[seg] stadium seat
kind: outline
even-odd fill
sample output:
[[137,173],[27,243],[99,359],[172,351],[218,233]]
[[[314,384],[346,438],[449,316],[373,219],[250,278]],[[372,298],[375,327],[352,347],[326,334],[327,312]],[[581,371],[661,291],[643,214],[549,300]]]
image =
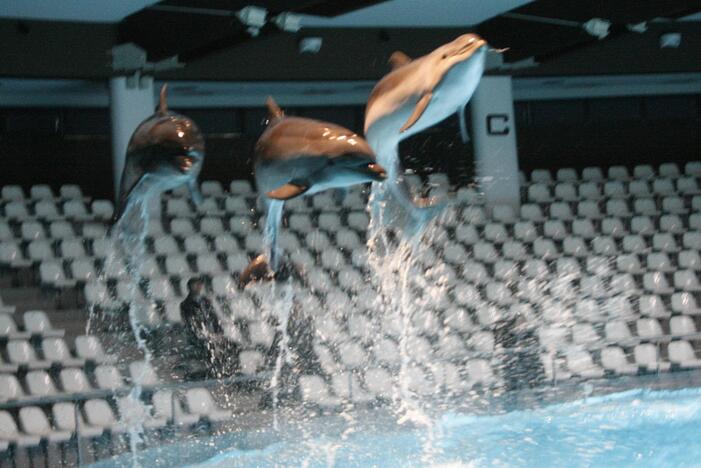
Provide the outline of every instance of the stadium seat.
[[701,232],[697,231],[690,231],[683,234],[683,245],[685,249],[688,249],[693,251],[697,251],[701,250]]
[[500,223],[487,223],[483,229],[483,235],[485,239],[495,244],[500,244],[506,241],[509,237],[508,233],[505,226]]
[[[75,433],[79,436],[85,438],[92,438],[99,437],[104,431],[100,428],[96,428],[91,426],[86,423],[80,411],[76,409],[75,403],[69,402],[60,402],[54,404],[51,411],[52,419],[57,429],[68,431]],[[78,423],[78,429],[76,432],[76,420]]]
[[248,324],[249,339],[252,345],[259,345],[267,349],[271,347],[275,338],[276,330],[269,324],[263,321],[255,321]]
[[45,370],[32,370],[26,374],[25,379],[26,386],[30,395],[37,397],[46,397],[56,395],[58,392],[53,380]]
[[98,388],[106,390],[114,390],[124,387],[124,382],[122,376],[119,371],[114,365],[106,364],[101,364],[96,367],[94,371],[95,378]]
[[[185,238],[195,233],[195,229],[191,220],[186,218],[177,218],[170,221],[170,231],[174,236],[178,236],[182,238]],[[169,201],[175,201],[174,199]],[[189,207],[188,210],[189,213]]]
[[538,238],[533,243],[533,256],[537,258],[541,258],[547,260],[553,259],[559,257],[559,252],[556,246],[552,240],[548,239]]
[[577,204],[577,213],[580,218],[591,220],[600,219],[602,216],[599,206],[598,202],[594,201],[582,201]]
[[601,225],[601,232],[603,235],[610,236],[616,238],[621,238],[628,234],[628,229],[624,225],[620,218],[613,217],[609,217],[602,220]]
[[0,401],[3,402],[12,401],[24,398],[25,396],[24,392],[20,383],[15,375],[2,373],[0,376]]
[[265,360],[262,354],[259,351],[247,350],[243,351],[239,354],[240,372],[245,375],[254,375],[258,373],[264,366]]
[[627,253],[638,254],[645,253],[648,247],[644,239],[641,235],[631,235],[633,234],[623,237],[622,244],[623,251]]
[[632,234],[644,236],[652,235],[657,231],[651,217],[647,216],[636,216],[631,219],[630,226],[630,230]]
[[89,425],[107,432],[118,433],[126,432],[128,429],[125,424],[117,420],[112,409],[106,401],[101,399],[91,399],[84,402],[83,409],[86,417],[86,421]]
[[225,233],[221,233],[216,236],[214,240],[214,247],[216,251],[229,254],[239,252],[240,248],[236,239],[230,235]]
[[701,314],[701,307],[698,306],[694,295],[687,292],[675,292],[671,298],[671,306],[673,311],[676,312],[688,315],[697,315]]
[[599,378],[603,377],[604,373],[603,369],[594,363],[591,354],[584,350],[571,350],[566,353],[567,366],[573,374],[586,378]]
[[256,254],[263,250],[264,242],[263,235],[257,232],[250,232],[245,236],[244,245],[247,252],[252,254]]
[[648,317],[660,318],[663,317],[669,317],[670,314],[660,296],[653,294],[651,295],[644,295],[639,297],[639,308],[641,315]]
[[609,199],[606,203],[606,212],[607,216],[612,217],[616,217],[621,218],[630,217],[631,215],[628,205],[626,201],[621,199]]
[[619,271],[627,273],[636,274],[641,274],[645,272],[641,265],[638,255],[626,254],[628,255],[622,255],[616,256],[616,267]]
[[214,400],[210,392],[204,388],[191,388],[186,391],[185,398],[189,412],[208,419],[215,422],[222,421],[230,419],[232,415],[231,411],[219,407]]
[[657,251],[664,252],[672,253],[677,252],[680,250],[675,240],[673,235],[668,233],[655,233],[652,238],[652,248]]
[[232,234],[237,235],[241,237],[245,237],[248,233],[255,229],[251,220],[248,216],[244,216],[239,213],[238,217],[233,215],[229,221],[229,228]]
[[146,361],[133,361],[129,363],[129,374],[132,382],[145,386],[154,386],[162,382],[152,365]]
[[62,288],[71,287],[75,285],[75,281],[71,279],[67,278],[61,262],[49,260],[45,260],[40,263],[39,269],[39,273],[41,284],[49,287]]
[[635,345],[634,352],[635,362],[649,371],[664,371],[669,370],[671,364],[660,359],[658,350],[655,344],[647,343]]
[[660,177],[667,178],[676,178],[680,176],[680,172],[679,167],[676,163],[670,162],[672,163],[664,163],[659,166],[658,171]]
[[154,252],[158,255],[163,255],[165,256],[174,254],[179,253],[179,248],[175,239],[171,236],[163,236],[155,239],[153,244]]
[[299,384],[302,400],[307,403],[311,403],[323,407],[334,407],[341,404],[341,400],[337,397],[331,395],[328,387],[321,377],[312,375],[304,375],[299,378]]
[[684,169],[684,173],[688,176],[701,177],[701,162],[697,161],[686,162]]
[[600,182],[604,180],[604,176],[601,168],[597,167],[587,167],[582,170],[582,180],[585,181],[596,182]]
[[673,180],[669,178],[657,178],[653,180],[653,191],[656,195],[661,196],[665,196],[674,195],[676,191]]
[[72,367],[76,366],[79,367],[86,363],[84,359],[77,358],[73,357],[66,343],[63,338],[43,338],[41,346],[43,355],[46,359],[65,367]]
[[198,234],[188,235],[184,240],[185,251],[189,253],[196,254],[202,254],[210,252],[210,248],[207,242],[203,236]]
[[74,280],[84,283],[96,280],[97,276],[92,259],[86,259],[77,259],[72,262],[70,266],[71,270],[71,275]]
[[78,221],[85,220],[89,220],[93,218],[93,215],[89,212],[88,208],[85,203],[82,199],[73,199],[65,202],[62,207],[63,211],[65,217],[69,219]]
[[621,181],[617,180],[610,180],[605,182],[603,187],[604,193],[605,198],[620,198],[627,197],[628,193],[625,187]]
[[544,183],[532,183],[528,188],[528,200],[532,202],[541,203],[547,203],[552,202],[554,198],[551,193],[548,184]]
[[671,362],[678,365],[683,368],[696,368],[701,367],[701,360],[696,355],[693,348],[689,342],[685,340],[671,341],[668,346],[668,355]]
[[596,182],[590,181],[592,182],[585,182],[579,185],[579,191],[578,189],[579,198],[582,199],[592,201],[597,201],[602,198],[602,194],[600,185]]
[[589,252],[586,244],[583,239],[569,236],[564,239],[563,244],[563,254],[575,257],[585,257],[589,255]]
[[561,202],[555,202],[550,205],[550,217],[556,220],[569,221],[573,219],[573,214],[569,203]]
[[563,222],[559,220],[548,220],[544,223],[543,228],[544,236],[556,240],[562,240],[567,236],[568,232]]
[[618,343],[627,341],[631,339],[632,335],[628,326],[625,321],[616,320],[606,322],[605,327],[605,333],[606,339],[610,342]]
[[637,335],[642,338],[655,338],[660,337],[665,335],[657,319],[653,318],[641,318],[636,321]]
[[687,315],[683,315],[681,316],[675,316],[670,319],[670,334],[676,336],[680,336],[693,335],[697,333],[696,326],[693,319]]
[[682,291],[691,292],[697,292],[701,291],[701,285],[699,282],[695,271],[691,270],[679,270],[674,272],[673,279],[674,277],[674,284],[675,288]]
[[636,197],[649,197],[652,193],[650,186],[647,180],[632,180],[628,186],[628,192],[631,196]]
[[488,220],[485,211],[483,207],[479,206],[468,206],[463,209],[462,214],[462,218],[464,223],[479,226],[486,224]]
[[701,193],[699,186],[695,177],[685,176],[677,179],[677,191],[684,195],[696,195]]
[[82,393],[89,392],[93,390],[85,374],[82,369],[74,368],[67,368],[60,371],[59,378],[63,391],[67,393]]
[[92,213],[96,218],[100,219],[107,220],[111,219],[114,213],[114,207],[111,201],[105,200],[94,200],[91,204],[91,209]]
[[531,172],[530,179],[532,183],[540,183],[551,184],[553,181],[550,171],[546,169],[536,169]]
[[603,368],[617,374],[624,374],[629,375],[638,373],[638,366],[629,362],[622,348],[615,346],[609,346],[601,350],[601,360]]
[[38,201],[34,205],[34,213],[36,217],[41,219],[50,220],[57,219],[62,217],[56,204],[53,200],[46,199]]
[[685,230],[684,223],[679,215],[675,214],[662,215],[659,220],[660,230],[664,232],[675,234],[679,234],[684,233]]
[[[41,437],[37,435],[31,435],[24,432],[20,432],[14,419],[8,411],[2,410],[0,413],[0,440],[6,443],[8,442],[20,447],[38,447],[41,441]],[[5,449],[8,447],[5,444]]]

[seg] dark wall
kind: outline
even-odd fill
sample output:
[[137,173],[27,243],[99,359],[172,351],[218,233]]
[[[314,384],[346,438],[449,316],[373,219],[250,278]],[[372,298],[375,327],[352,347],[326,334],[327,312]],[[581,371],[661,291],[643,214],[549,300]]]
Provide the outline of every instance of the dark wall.
[[[541,168],[629,165],[672,161],[683,162],[701,158],[701,95],[643,97],[516,102],[517,135],[521,169],[525,171]],[[79,183],[87,195],[112,198],[112,175],[109,114],[107,109],[0,109],[0,185],[20,184],[26,187],[39,183],[47,183],[57,188],[64,183]],[[236,178],[251,178],[251,159],[255,142],[263,130],[266,113],[261,107],[240,109],[188,109],[186,113],[198,123],[206,137],[207,155],[201,176],[201,180],[218,180],[225,184]],[[471,143],[464,144],[460,138],[457,117],[453,116],[433,128],[402,142],[399,150],[404,165],[422,175],[434,172],[447,172],[455,183],[469,183],[473,174]],[[346,106],[287,109],[288,114],[328,120],[358,131],[362,129],[363,107]]]

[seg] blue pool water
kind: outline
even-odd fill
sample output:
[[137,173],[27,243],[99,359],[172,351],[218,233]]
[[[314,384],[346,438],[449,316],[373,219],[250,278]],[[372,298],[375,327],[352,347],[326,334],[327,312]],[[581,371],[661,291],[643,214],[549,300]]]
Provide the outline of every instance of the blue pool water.
[[494,416],[472,416],[446,413],[437,423],[428,455],[424,454],[426,432],[421,430],[406,431],[364,430],[360,428],[343,440],[336,437],[323,437],[323,428],[317,428],[319,436],[305,442],[298,440],[284,440],[257,450],[236,450],[226,451],[198,465],[202,467],[257,466],[327,466],[330,462],[336,466],[372,466],[395,467],[420,466],[429,464],[443,466],[701,466],[701,388],[672,391],[652,391],[636,390],[549,406],[534,410],[516,411]]
[[289,431],[274,434],[272,429],[248,433],[234,440],[231,434],[190,442],[187,448],[180,444],[141,454],[142,466],[177,466],[188,464],[199,468],[253,466],[359,467],[466,466],[474,467],[489,466],[569,466],[655,466],[701,466],[701,388],[661,391],[633,390],[547,406],[531,410],[518,410],[496,415],[472,415],[448,413],[439,418],[430,434],[426,428],[411,428],[372,421],[372,411],[359,418],[317,418],[290,427]]

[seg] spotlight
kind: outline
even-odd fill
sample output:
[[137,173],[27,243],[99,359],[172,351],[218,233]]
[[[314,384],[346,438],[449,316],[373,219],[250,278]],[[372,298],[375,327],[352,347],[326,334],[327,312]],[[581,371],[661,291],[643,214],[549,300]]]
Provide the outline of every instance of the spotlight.
[[274,18],[274,23],[282,30],[289,32],[296,32],[300,30],[300,16],[292,13],[285,12],[280,14]]
[[587,33],[598,38],[600,40],[606,38],[609,34],[609,30],[611,25],[610,21],[599,18],[593,18],[583,24],[583,26]]
[[324,40],[320,37],[304,37],[299,42],[299,53],[308,53],[315,54],[319,52],[321,48]]
[[665,33],[660,36],[660,48],[676,48],[680,47],[682,37],[681,33],[675,32]]
[[261,28],[266,24],[267,10],[263,8],[252,6],[247,6],[237,12],[236,15],[239,20],[248,27],[247,31],[253,36],[257,36]]

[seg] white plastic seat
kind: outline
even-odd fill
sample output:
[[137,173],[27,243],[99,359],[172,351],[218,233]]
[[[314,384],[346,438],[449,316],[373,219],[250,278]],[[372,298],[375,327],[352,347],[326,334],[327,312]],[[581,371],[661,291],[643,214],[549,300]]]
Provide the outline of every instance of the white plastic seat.
[[673,293],[674,289],[669,286],[667,279],[663,273],[659,272],[650,272],[643,275],[643,285],[644,289],[652,293],[665,295]]
[[623,374],[630,375],[638,373],[638,366],[629,362],[622,348],[615,346],[609,346],[601,350],[601,360],[603,368],[611,371],[617,374]]
[[84,402],[83,409],[86,416],[86,422],[93,427],[100,428],[106,431],[117,433],[121,433],[126,431],[127,427],[116,419],[115,415],[112,409],[106,401],[101,399],[91,399]]
[[640,254],[645,253],[648,247],[644,239],[641,235],[626,235],[622,241],[622,245],[623,251],[627,253]]
[[685,176],[677,179],[677,191],[682,194],[687,195],[695,195],[701,193],[701,191],[699,188],[697,180],[695,177]]
[[[535,226],[532,222],[528,221],[521,221],[514,224],[514,237],[519,240],[523,242],[533,242],[538,236],[538,232]],[[475,232],[475,239],[473,243],[477,242],[478,238]],[[460,227],[456,228],[456,235]]]
[[686,163],[684,167],[684,173],[689,176],[701,177],[701,161],[692,161]]
[[555,189],[555,197],[556,199],[568,202],[577,201],[578,199],[577,191],[574,184],[565,182],[556,184]]
[[63,205],[63,212],[65,217],[69,219],[78,220],[86,220],[92,218],[84,201],[80,199],[75,199],[67,201]]
[[484,225],[487,221],[487,217],[484,208],[480,206],[468,206],[463,209],[462,214],[463,223],[477,225],[479,226]]
[[85,257],[86,254],[82,239],[65,239],[60,242],[60,248],[61,254],[63,258],[72,259]]
[[561,202],[555,202],[550,205],[550,217],[554,219],[566,221],[573,219],[573,214],[569,203]]
[[488,282],[485,289],[486,299],[498,305],[508,305],[513,303],[513,298],[510,290],[505,284],[497,282]]
[[483,230],[483,234],[486,240],[498,244],[502,243],[507,240],[509,236],[505,226],[500,223],[489,223],[484,226]]
[[193,388],[186,391],[185,398],[189,412],[206,418],[212,421],[222,421],[230,419],[232,414],[231,411],[220,408],[214,400],[210,392],[204,388]]
[[582,170],[582,181],[600,182],[604,180],[603,171],[598,167],[587,167]]
[[547,220],[543,226],[544,236],[556,240],[562,240],[569,234],[564,224],[561,220]]
[[572,350],[566,353],[567,366],[574,374],[586,378],[599,378],[603,377],[604,373],[603,369],[594,363],[590,353],[584,350]]
[[223,224],[221,219],[216,217],[206,217],[201,220],[200,225],[200,231],[202,234],[214,237],[224,233],[224,229]]
[[664,213],[675,214],[686,214],[688,211],[685,206],[684,201],[681,197],[673,196],[668,196],[662,199],[662,210]]
[[27,248],[28,258],[33,261],[38,262],[54,258],[54,253],[51,244],[48,240],[44,239],[38,239],[30,242]]
[[660,230],[664,232],[675,234],[683,234],[686,230],[684,223],[679,215],[675,214],[668,214],[666,215],[662,215],[659,220]]
[[541,222],[545,220],[542,210],[540,206],[536,204],[522,204],[520,211],[520,216],[522,220],[536,222]]
[[580,218],[588,219],[590,220],[594,219],[598,219],[602,217],[598,202],[594,201],[582,201],[577,204],[577,213]]
[[200,254],[207,253],[211,250],[207,242],[204,237],[198,234],[194,234],[189,236],[185,238],[184,243],[185,250],[189,253]]
[[652,248],[657,251],[662,252],[678,252],[679,248],[673,235],[669,233],[657,233],[653,235],[652,242]]
[[605,324],[605,334],[607,341],[618,343],[620,342],[624,342],[631,339],[632,335],[630,329],[625,321],[615,320],[614,321],[610,321]]
[[27,373],[25,377],[25,382],[30,395],[37,397],[44,397],[56,395],[58,392],[53,380],[45,370],[34,370]]
[[40,280],[42,285],[47,285],[52,287],[61,288],[70,287],[75,285],[75,281],[67,278],[61,262],[57,261],[46,260],[41,262],[39,269]]
[[644,343],[635,346],[634,351],[635,362],[649,371],[654,371],[659,370],[664,371],[669,370],[671,364],[660,359],[657,347],[653,344],[649,343]]
[[262,346],[267,349],[272,346],[276,332],[274,328],[265,322],[261,321],[256,321],[248,324],[248,331],[251,344]]
[[132,382],[137,382],[141,385],[150,386],[157,385],[162,381],[151,364],[146,361],[134,361],[129,363],[129,372]]
[[[173,235],[182,237],[186,237],[195,233],[195,229],[191,220],[186,218],[176,218],[171,221],[170,226],[170,231]],[[186,215],[186,213],[181,213],[180,215]],[[177,200],[171,200],[169,202],[173,202]],[[189,213],[189,207],[188,210]]]
[[678,258],[678,264],[679,268],[697,271],[701,270],[701,256],[697,250],[684,250],[679,253]]
[[153,415],[155,419],[162,419],[168,422],[173,422],[177,425],[188,426],[196,424],[199,420],[199,415],[193,414],[189,414],[185,412],[179,399],[173,395],[172,391],[166,390],[155,391],[152,397]]
[[563,244],[563,254],[575,257],[586,257],[589,253],[587,246],[583,239],[569,236],[564,239]]
[[23,322],[26,331],[33,334],[37,334],[45,336],[63,336],[64,332],[53,328],[46,312],[39,310],[31,310],[25,312],[23,315]]
[[107,220],[112,218],[114,211],[114,206],[111,201],[107,200],[94,200],[91,204],[91,210],[93,215],[97,218]]
[[600,185],[594,181],[588,181],[590,182],[585,182],[579,185],[579,198],[592,201],[596,201],[602,199],[602,194]]
[[628,234],[628,229],[624,225],[621,219],[617,218],[604,218],[601,223],[601,233],[604,235],[616,238],[621,238]]
[[556,271],[558,277],[572,280],[580,278],[581,274],[581,268],[578,262],[575,258],[569,257],[563,257],[556,260]]
[[240,372],[245,375],[254,375],[260,371],[263,367],[265,362],[263,355],[258,351],[254,351],[248,350],[240,353],[239,356],[240,368]]
[[531,182],[536,183],[542,183],[549,184],[553,182],[551,174],[549,170],[545,169],[536,169],[531,172]]
[[[22,239],[29,241],[40,239],[44,239],[46,236],[42,223],[33,220],[31,221],[26,221],[22,222],[20,230]],[[10,239],[13,235],[10,233]]]
[[701,307],[699,307],[693,294],[686,292],[677,292],[672,295],[671,300],[671,306],[673,311],[688,315],[697,315],[701,314]]
[[673,279],[674,277],[674,284],[675,288],[683,291],[690,292],[696,292],[701,291],[701,285],[698,280],[696,273],[692,270],[679,270],[674,272]]
[[196,261],[196,265],[198,272],[209,276],[213,276],[218,274],[222,272],[222,268],[215,254],[202,254],[197,257]]
[[683,368],[696,368],[701,367],[701,359],[698,358],[693,348],[689,342],[684,340],[670,342],[668,346],[668,355],[671,362],[677,364]]
[[303,401],[325,407],[333,407],[340,405],[341,401],[339,398],[331,395],[328,387],[321,377],[309,375],[300,376],[299,383],[300,391]]
[[455,234],[456,240],[463,244],[468,245],[472,245],[476,243],[480,240],[480,237],[475,226],[468,224],[460,224],[455,229]]
[[73,357],[66,343],[63,338],[43,338],[41,346],[43,355],[49,360],[60,364],[65,367],[78,366],[82,366],[86,360]]
[[589,323],[578,323],[573,326],[572,331],[572,339],[575,344],[584,345],[589,345],[597,343],[600,339],[593,326]]
[[341,358],[341,362],[349,369],[354,369],[363,367],[367,362],[367,356],[360,344],[356,342],[346,342],[339,345],[338,347]]
[[124,386],[124,381],[118,369],[113,365],[103,364],[95,367],[94,373],[97,385],[100,389],[109,390],[114,390]]
[[674,181],[669,178],[664,178],[660,177],[653,180],[653,192],[659,196],[674,195],[675,191]]
[[628,205],[626,201],[621,199],[609,199],[606,203],[606,213],[608,216],[621,218],[626,217],[630,217],[631,215]]
[[509,205],[494,205],[492,212],[492,219],[497,222],[507,224],[512,224],[517,221],[517,217],[513,207]]
[[25,395],[21,385],[15,375],[11,374],[4,374],[0,374],[0,401],[4,402],[16,400],[23,398]]
[[655,200],[651,198],[640,198],[634,200],[633,205],[635,213],[641,215],[653,216],[657,216],[659,213]]
[[528,200],[533,202],[540,203],[546,203],[552,201],[553,197],[551,193],[548,185],[543,183],[533,183],[528,188]]
[[48,219],[56,219],[62,217],[55,202],[52,200],[45,199],[37,202],[34,206],[34,213],[37,218]]
[[50,237],[54,239],[70,239],[75,237],[75,232],[72,226],[69,222],[65,221],[52,221],[49,228]]
[[67,368],[61,370],[59,377],[63,391],[67,393],[85,393],[93,390],[83,370],[78,368]]
[[648,181],[644,180],[631,180],[628,187],[628,192],[631,196],[636,197],[649,197],[652,193]]
[[2,410],[4,411],[0,411],[0,440],[4,443],[3,452],[7,450],[7,444],[11,443],[15,444],[19,447],[38,447],[41,441],[41,436],[32,434],[28,434],[19,430],[13,418],[8,411]]
[[25,195],[23,190],[21,186],[17,185],[6,185],[2,187],[2,188],[0,197],[5,200],[11,200],[16,201],[25,199]]
[[547,259],[551,259],[555,258],[559,256],[559,252],[553,241],[549,239],[537,238],[533,243],[533,256],[537,258]]
[[637,335],[642,338],[655,338],[665,335],[658,320],[654,318],[641,318],[636,321]]
[[671,318],[670,323],[670,333],[675,336],[679,336],[692,335],[697,333],[697,329],[693,319],[687,315],[680,316],[675,316]]
[[621,181],[611,180],[604,183],[604,194],[606,198],[617,198],[626,197],[628,193],[625,187]]
[[179,248],[175,239],[171,236],[162,236],[164,237],[159,237],[154,240],[154,250],[157,255],[168,255],[175,254],[179,252]]
[[647,255],[647,269],[649,270],[661,272],[672,272],[676,270],[676,267],[672,263],[669,257],[666,253],[662,252],[653,252]]

